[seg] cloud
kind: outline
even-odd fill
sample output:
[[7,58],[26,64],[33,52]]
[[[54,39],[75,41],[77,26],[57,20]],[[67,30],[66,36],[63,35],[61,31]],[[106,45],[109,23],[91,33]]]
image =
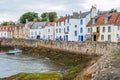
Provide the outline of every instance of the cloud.
[[119,9],[120,7],[119,8],[120,2],[120,0],[58,0],[60,1],[56,0],[0,0],[0,21],[10,20],[17,21],[22,14],[29,11],[32,11],[40,13],[45,12],[56,11],[58,14],[58,16],[62,16],[66,14],[72,14],[70,13],[77,11],[78,13],[81,9],[81,11],[86,11],[90,10],[90,7],[95,4],[96,4],[97,8],[101,10],[111,10],[109,9],[114,8]]

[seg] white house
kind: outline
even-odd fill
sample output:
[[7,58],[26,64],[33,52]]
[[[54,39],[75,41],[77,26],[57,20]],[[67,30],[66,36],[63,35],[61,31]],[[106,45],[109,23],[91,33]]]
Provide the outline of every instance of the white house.
[[43,38],[43,32],[44,34],[43,29],[45,26],[46,22],[34,22],[30,27],[30,39],[39,39]]
[[54,25],[55,25],[54,22],[35,22],[30,28],[30,39],[36,39],[49,40],[55,40],[55,33],[53,32],[55,32],[54,28],[55,30]]
[[65,31],[64,40],[69,41],[78,41],[78,33],[79,35],[78,31],[79,23],[79,19],[73,18],[67,18],[65,22],[66,22]]
[[67,17],[60,17],[62,18],[57,19],[55,25],[55,39],[58,40],[64,40],[65,32],[65,26],[66,22],[65,21]]
[[46,23],[44,28],[42,28],[42,33],[40,34],[43,34],[43,39],[48,40],[55,40],[55,23],[53,22],[48,22]]
[[12,26],[1,26],[0,29],[0,38],[12,38],[12,34],[11,36],[12,32]]

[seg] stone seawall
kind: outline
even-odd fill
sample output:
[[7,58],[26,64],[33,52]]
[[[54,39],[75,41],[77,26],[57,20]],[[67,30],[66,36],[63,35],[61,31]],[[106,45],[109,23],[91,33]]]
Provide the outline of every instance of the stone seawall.
[[33,40],[26,40],[10,39],[4,39],[3,41],[2,39],[1,45],[4,46],[14,46],[29,47],[37,47],[35,48],[40,47],[44,47],[54,49],[63,50],[71,52],[74,52],[78,54],[80,53],[87,54],[93,54],[102,55],[106,53],[110,53],[113,49],[120,48],[120,45],[116,43],[106,42],[75,42],[59,41],[49,41]]

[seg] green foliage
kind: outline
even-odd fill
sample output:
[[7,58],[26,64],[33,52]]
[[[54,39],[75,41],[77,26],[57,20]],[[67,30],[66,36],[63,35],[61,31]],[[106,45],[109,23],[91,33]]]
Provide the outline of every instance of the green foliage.
[[6,22],[1,23],[2,26],[12,25],[16,25],[15,24],[14,22],[10,22],[4,21]]
[[120,50],[118,49],[117,49],[113,51],[112,54],[112,59],[118,59],[120,56]]
[[38,13],[32,12],[26,12],[28,13],[24,13],[20,18],[20,23],[24,23],[22,24],[26,23],[26,19],[28,19],[28,21],[33,21],[34,19],[38,19],[39,21]]
[[112,9],[108,12],[110,13],[114,13],[117,12],[117,9]]
[[41,21],[47,21],[48,18],[50,22],[53,22],[56,17],[57,19],[57,13],[55,12],[45,12],[41,14]]
[[61,79],[60,75],[54,72],[50,72],[46,73],[20,73],[16,75],[6,78],[0,79],[1,80],[61,80]]
[[10,23],[6,21],[0,24],[3,26],[6,26]]

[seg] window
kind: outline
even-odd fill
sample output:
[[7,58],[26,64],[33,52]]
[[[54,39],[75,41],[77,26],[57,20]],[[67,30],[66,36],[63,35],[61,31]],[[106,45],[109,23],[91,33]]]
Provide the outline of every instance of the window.
[[111,32],[111,27],[109,25],[108,30],[108,32]]
[[59,26],[61,26],[61,22],[59,22]]
[[61,33],[61,27],[59,30],[59,33]]
[[92,28],[88,28],[88,33],[91,33],[92,32]]
[[77,31],[74,32],[75,36],[77,36]]
[[67,32],[69,32],[69,26],[67,26]]
[[80,25],[83,25],[83,20],[81,18],[80,23]]
[[105,30],[105,27],[103,27],[102,31],[104,34]]
[[88,33],[90,33],[90,28],[88,28]]
[[39,33],[40,34],[41,34],[40,30]]
[[119,34],[116,34],[116,37],[119,38]]
[[83,28],[80,28],[80,33],[83,33]]
[[50,35],[48,35],[48,39],[50,39]]
[[56,29],[56,33],[58,33],[58,29]]
[[120,25],[116,27],[118,27],[118,30],[120,30]]
[[65,20],[64,22],[64,27],[65,25]]
[[37,35],[37,31],[35,31],[35,35]]
[[75,28],[77,28],[77,25],[75,25]]
[[103,23],[107,23],[108,21],[108,17],[105,17],[105,22]]
[[48,32],[50,32],[50,29],[48,29]]
[[33,32],[31,32],[31,35],[33,35]]
[[108,35],[108,41],[111,41],[111,35]]
[[3,34],[6,36],[6,33]]
[[69,23],[69,17],[67,20],[67,23]]
[[56,26],[58,26],[58,22],[56,22]]
[[101,35],[101,40],[104,40],[104,35]]

